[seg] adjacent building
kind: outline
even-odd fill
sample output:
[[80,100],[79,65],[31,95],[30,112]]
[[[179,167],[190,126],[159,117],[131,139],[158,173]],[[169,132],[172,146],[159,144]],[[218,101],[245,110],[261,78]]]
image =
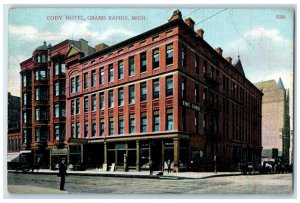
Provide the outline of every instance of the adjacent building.
[[9,153],[13,152],[17,152],[20,151],[21,147],[21,140],[20,127],[21,123],[20,122],[20,118],[21,98],[17,96],[13,96],[9,91],[8,93],[8,120],[8,133],[7,149]]
[[34,160],[39,159],[43,166],[51,165],[51,149],[57,149],[64,148],[66,138],[65,134],[66,100],[66,76],[65,57],[71,48],[72,47],[82,51],[83,54],[88,55],[94,52],[94,48],[88,46],[88,43],[83,38],[78,41],[70,40],[66,40],[54,46],[48,45],[45,43],[35,49],[31,57],[20,64],[21,68],[21,95],[22,99],[21,110],[21,123],[22,149],[32,150],[34,155]]
[[[63,61],[66,66],[65,76],[66,82],[65,137],[57,137],[54,133],[50,133],[48,145],[58,140],[63,140],[64,144],[65,155],[69,163],[76,165],[83,164],[87,167],[97,167],[107,171],[111,166],[122,170],[132,169],[138,170],[148,169],[150,160],[155,170],[161,170],[169,159],[172,163],[172,167],[175,172],[184,170],[207,171],[229,171],[238,170],[242,165],[251,162],[256,166],[260,163],[262,146],[261,121],[262,92],[247,79],[244,73],[240,57],[233,64],[231,57],[223,57],[221,48],[212,48],[204,39],[204,33],[202,29],[194,30],[195,22],[190,18],[183,20],[180,11],[176,10],[167,23],[129,39],[109,47],[103,44],[99,45],[95,53],[88,55],[72,46]],[[37,124],[33,123],[31,137],[33,141],[29,142],[34,147],[39,134],[35,133]],[[47,129],[55,129],[55,124],[47,122]],[[31,75],[34,76],[32,71],[36,66],[32,65]],[[35,106],[31,106],[33,116]],[[30,58],[30,63],[35,63]],[[54,108],[48,108],[51,112]]]
[[264,81],[254,84],[263,92],[264,96],[262,102],[262,147],[263,145],[262,158],[265,160],[269,160],[279,158],[281,158],[284,163],[289,163],[290,149],[290,127],[289,104],[289,90],[285,88],[280,78],[277,84],[275,80]]

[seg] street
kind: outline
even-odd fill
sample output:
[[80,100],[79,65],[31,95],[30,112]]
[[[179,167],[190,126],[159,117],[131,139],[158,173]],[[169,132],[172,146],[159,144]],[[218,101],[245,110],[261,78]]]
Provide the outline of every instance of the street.
[[184,179],[180,180],[160,179],[121,178],[117,177],[81,176],[70,175],[66,177],[66,183],[65,187],[66,191],[58,191],[60,178],[55,175],[30,174],[14,173],[8,173],[8,191],[11,193],[17,193],[21,194],[28,193],[33,194],[37,193],[50,194],[58,194],[62,193],[73,194],[87,193],[102,194],[106,193],[123,194],[275,194],[280,194],[287,195],[292,194],[292,174],[253,175],[247,176],[235,176],[215,177],[204,179]]

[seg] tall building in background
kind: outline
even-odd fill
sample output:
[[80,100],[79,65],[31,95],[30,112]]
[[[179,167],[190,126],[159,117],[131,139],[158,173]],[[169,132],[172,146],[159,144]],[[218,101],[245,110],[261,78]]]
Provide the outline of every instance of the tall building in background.
[[34,160],[39,159],[44,166],[50,164],[49,159],[50,149],[55,149],[64,148],[65,142],[65,106],[66,74],[65,57],[71,47],[81,50],[83,54],[88,55],[94,52],[94,48],[90,47],[85,39],[81,39],[78,41],[70,40],[66,40],[54,46],[48,45],[45,43],[35,49],[31,57],[20,64],[21,68],[21,95],[22,99],[21,112],[21,123],[22,149],[32,150],[34,153]]
[[207,171],[213,171],[216,167],[218,171],[238,170],[242,164],[253,162],[254,167],[259,165],[261,156],[261,116],[262,92],[253,85],[245,76],[240,58],[233,64],[231,57],[223,57],[221,48],[212,48],[204,39],[204,33],[202,29],[194,30],[195,22],[190,18],[183,20],[180,11],[176,10],[167,23],[153,29],[109,47],[104,46],[95,53],[85,57],[78,51],[71,49],[65,61],[67,67],[66,76],[66,137],[68,144],[65,148],[68,152],[68,162],[75,165],[79,163],[91,168],[102,167],[104,171],[114,164],[117,170],[131,169],[140,170],[148,168],[148,163],[152,161],[154,170],[161,170],[165,163],[170,159],[174,171],[188,170]]
[[290,154],[290,127],[289,104],[289,90],[285,88],[280,78],[277,84],[275,80],[263,81],[255,84],[264,94],[262,102],[262,146],[263,144],[262,158],[267,160],[279,158],[283,158],[282,159],[284,163],[288,163]]

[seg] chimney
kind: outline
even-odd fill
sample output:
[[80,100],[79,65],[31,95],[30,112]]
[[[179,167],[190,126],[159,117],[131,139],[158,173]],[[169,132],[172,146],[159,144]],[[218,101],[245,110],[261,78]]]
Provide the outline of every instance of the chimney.
[[229,57],[226,57],[226,59],[231,65],[232,63],[232,59],[229,55]]
[[222,57],[222,54],[223,50],[219,47],[215,49],[217,53],[219,53]]
[[85,40],[81,38],[82,39],[79,39],[80,44],[80,48],[81,52],[83,52],[85,56],[89,55],[88,49],[89,49],[88,45],[88,41]]
[[181,15],[180,9],[179,11],[178,9],[174,11],[172,17],[167,21],[169,22],[177,19],[181,19],[182,17],[182,13]]
[[108,47],[109,46],[104,43],[99,43],[101,44],[98,44],[95,46],[96,52],[100,51]]
[[188,18],[184,20],[187,25],[194,30],[194,28],[195,22],[190,18]]
[[200,29],[197,30],[198,37],[199,35],[202,39],[204,36],[203,37],[204,33],[204,30],[200,28]]

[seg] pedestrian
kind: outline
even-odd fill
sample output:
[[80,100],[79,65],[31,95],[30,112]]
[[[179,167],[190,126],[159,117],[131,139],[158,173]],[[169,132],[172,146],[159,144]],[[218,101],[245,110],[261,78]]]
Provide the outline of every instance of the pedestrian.
[[171,173],[171,163],[170,159],[168,159],[167,164],[168,169],[168,173]]
[[65,179],[65,177],[67,174],[66,170],[67,168],[65,163],[65,159],[62,159],[60,164],[59,165],[59,172],[58,176],[61,178],[60,183],[60,190],[64,191]]
[[151,159],[149,162],[149,167],[150,175],[154,174],[153,173],[153,164]]

